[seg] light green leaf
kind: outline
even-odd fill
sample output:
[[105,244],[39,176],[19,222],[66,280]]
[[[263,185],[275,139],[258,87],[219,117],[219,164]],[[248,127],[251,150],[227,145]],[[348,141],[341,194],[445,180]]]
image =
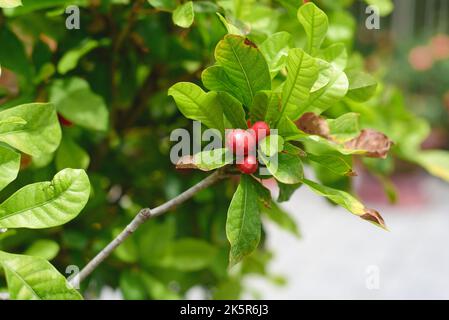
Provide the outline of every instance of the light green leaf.
[[298,11],[297,16],[305,31],[307,36],[307,53],[308,53],[314,56],[319,49],[326,35],[328,28],[329,22],[326,14],[312,2],[310,2],[301,6]]
[[213,66],[209,67],[202,72],[202,82],[206,88],[212,91],[221,91],[226,92],[231,95],[238,99],[239,101],[243,101],[243,96],[241,91],[230,79],[226,73],[223,67],[218,65]]
[[262,153],[267,157],[271,157],[278,153],[282,151],[284,147],[284,141],[282,137],[278,135],[273,135],[273,134],[269,136],[268,136],[261,141],[259,143],[259,148]]
[[219,13],[218,12],[216,13],[219,19],[225,27],[228,33],[228,34],[232,34],[237,35],[244,36],[244,33],[238,28],[232,24],[224,17]]
[[330,78],[328,84],[316,91],[311,93],[307,101],[301,103],[299,107],[296,109],[296,113],[292,114],[290,118],[293,120],[297,120],[302,114],[309,112],[320,114],[335,104],[345,96],[348,90],[349,84],[346,74],[343,72],[330,65],[331,71]]
[[351,166],[343,157],[339,156],[326,154],[322,155],[315,155],[307,152],[307,159],[308,159],[326,168],[332,172],[338,175],[347,176],[354,176],[355,174]]
[[148,3],[154,7],[160,10],[165,11],[172,11],[176,9],[176,0],[148,0]]
[[40,257],[12,254],[0,251],[0,263],[3,267],[7,281],[11,299],[18,300],[81,300],[82,296],[74,289],[70,288],[66,279],[47,261]]
[[37,240],[30,246],[28,248],[24,253],[25,255],[43,258],[43,259],[47,260],[51,260],[55,258],[59,252],[60,248],[58,243],[52,240]]
[[19,171],[20,167],[20,163],[21,155],[14,151],[9,148],[0,145],[0,192],[4,188],[10,183],[15,180]]
[[278,121],[282,109],[281,94],[276,92],[270,91],[259,91],[255,96],[252,104],[250,108],[250,119],[255,122],[258,121],[264,121],[273,128]]
[[364,102],[368,100],[375,94],[377,86],[377,81],[370,75],[366,73],[362,72],[348,72],[347,75],[349,82],[349,89],[347,93],[347,97],[348,97],[355,101],[360,102]]
[[355,137],[360,133],[359,120],[359,113],[347,113],[336,119],[328,119],[327,122],[329,126],[329,132],[333,139],[339,142],[344,142],[349,140]]
[[217,100],[221,103],[224,114],[226,118],[232,126],[232,128],[247,128],[247,124],[245,118],[245,112],[242,105],[240,101],[232,96],[225,92],[217,92]]
[[318,77],[318,67],[316,64],[316,60],[307,54],[301,49],[294,48],[290,50],[287,60],[287,78],[283,86],[282,99],[282,109],[281,116],[286,115],[292,119],[297,120],[293,117],[297,117],[298,111],[298,106],[305,103],[309,97],[311,89]]
[[222,167],[233,162],[233,157],[226,148],[219,148],[221,149],[206,150],[198,153],[193,156],[186,156],[182,157],[176,165],[176,168],[181,169],[199,169],[203,171],[209,171],[217,169]]
[[[0,112],[0,141],[5,143],[23,152],[33,156],[40,156],[44,154],[51,153],[55,151],[59,144],[61,139],[61,130],[54,106],[52,104],[38,103],[32,103],[14,107]],[[13,118],[20,118],[24,121],[12,121],[1,122]]]
[[302,183],[292,184],[286,184],[279,182],[278,181],[279,192],[277,201],[280,202],[284,202],[290,200],[291,197],[296,190],[302,186]]
[[174,11],[172,15],[172,19],[174,23],[175,24],[183,28],[189,28],[192,24],[194,20],[194,13],[193,2],[189,1],[177,7]]
[[65,74],[70,71],[76,68],[80,59],[96,48],[100,46],[105,45],[109,43],[109,41],[99,41],[92,39],[88,39],[83,41],[80,45],[66,52],[60,59],[58,64],[57,69],[60,74]]
[[90,185],[89,180],[84,170],[66,169],[56,174],[52,181],[35,183],[23,187],[12,195],[0,205],[0,227],[5,228],[28,228],[33,229],[53,227],[64,224],[76,217],[84,207],[88,200],[90,192]]
[[217,63],[223,67],[229,78],[239,90],[238,96],[242,97],[243,101],[241,101],[245,106],[249,107],[252,103],[254,96],[259,90],[271,90],[271,78],[266,61],[259,49],[251,42],[247,39],[243,37],[235,35],[226,35],[224,39],[219,42],[215,50],[215,56]]
[[0,0],[0,8],[12,8],[23,5],[21,0]]
[[291,35],[287,32],[283,31],[274,34],[270,36],[260,45],[260,49],[266,60],[268,64],[272,79],[285,65],[286,59],[288,55],[289,47],[289,43],[291,39]]
[[226,231],[227,237],[231,245],[230,256],[230,266],[234,265],[239,262],[256,249],[260,240],[261,232],[261,225],[259,208],[258,203],[258,194],[256,190],[255,182],[251,177],[246,175],[242,175],[240,183],[233,197],[227,213]]
[[425,151],[418,151],[413,158],[410,158],[410,160],[419,164],[422,166],[431,174],[445,180],[449,182],[449,152],[440,150],[429,150]]
[[210,92],[206,93],[198,86],[192,83],[184,82],[179,82],[171,87],[168,91],[168,95],[173,96],[180,111],[184,116],[190,119],[200,121],[208,127],[217,129],[221,132],[224,132],[223,113],[222,106],[217,100],[217,92]]
[[369,221],[382,228],[386,229],[386,227],[383,219],[378,212],[372,209],[367,208],[358,200],[348,193],[343,191],[331,188],[314,182],[306,179],[302,182],[309,187],[316,193],[327,198],[331,201],[341,206],[349,211],[365,220]]
[[265,213],[268,218],[275,223],[280,227],[285,230],[292,233],[294,235],[299,238],[300,236],[299,230],[295,222],[290,215],[274,202],[272,201],[269,207],[264,206],[260,206],[263,213]]
[[335,43],[324,49],[318,54],[318,57],[334,65],[334,67],[342,71],[346,68],[348,61],[348,54],[346,48],[346,46],[342,43]]
[[107,130],[109,121],[108,110],[102,97],[96,94],[91,90],[88,82],[80,78],[72,77],[74,78],[59,79],[54,81],[50,88],[50,101],[55,104],[57,111],[62,114],[65,118],[82,127],[94,130],[103,131]]
[[302,162],[298,154],[293,146],[286,144],[283,151],[275,156],[270,158],[260,155],[261,160],[266,166],[268,170],[279,182],[287,184],[296,184],[302,181],[303,175],[303,169]]
[[161,260],[160,265],[166,268],[171,268],[183,271],[195,271],[203,269],[209,266],[214,260],[218,252],[217,248],[202,240],[185,238],[171,243],[168,247],[166,255]]
[[85,169],[89,166],[90,160],[88,153],[77,144],[69,136],[64,136],[58,149],[56,153],[55,161],[57,170],[61,170],[65,168],[81,169]]

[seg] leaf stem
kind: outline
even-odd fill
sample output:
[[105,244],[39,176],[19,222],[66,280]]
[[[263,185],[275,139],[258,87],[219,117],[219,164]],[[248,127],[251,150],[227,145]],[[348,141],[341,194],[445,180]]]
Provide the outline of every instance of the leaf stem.
[[137,230],[139,226],[143,224],[147,220],[161,215],[181,204],[192,197],[200,191],[229,176],[222,170],[217,170],[212,174],[174,198],[153,209],[147,208],[141,209],[140,211],[130,223],[104,248],[81,270],[79,274],[69,282],[74,286],[75,286],[87,278],[105,259],[109,257],[112,252]]

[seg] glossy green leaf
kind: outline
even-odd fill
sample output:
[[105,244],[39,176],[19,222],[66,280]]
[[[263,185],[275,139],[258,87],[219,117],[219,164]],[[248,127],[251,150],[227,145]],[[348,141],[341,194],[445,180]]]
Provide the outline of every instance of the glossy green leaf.
[[199,169],[203,171],[209,171],[217,169],[222,167],[233,162],[233,155],[228,152],[228,149],[224,148],[220,148],[218,149],[208,150],[202,151],[192,156],[188,156],[182,157],[179,161],[176,166],[179,169]]
[[210,92],[206,93],[198,86],[192,83],[185,82],[181,82],[174,85],[168,90],[168,94],[174,98],[179,109],[184,116],[190,119],[200,121],[208,127],[217,129],[221,132],[224,132],[223,113],[222,106],[217,100],[217,92]]
[[65,168],[82,169],[87,169],[90,162],[90,158],[86,151],[79,146],[73,139],[67,136],[64,136],[58,149],[56,153],[55,161],[57,170],[61,170]]
[[83,41],[80,45],[68,51],[62,56],[57,65],[57,69],[60,74],[65,74],[70,71],[76,68],[80,59],[96,48],[100,46],[105,45],[109,43],[109,41],[99,41],[92,39],[88,39]]
[[236,98],[240,101],[244,101],[243,98],[243,94],[239,88],[230,79],[226,73],[224,67],[217,65],[209,67],[202,72],[202,82],[206,88],[212,91],[222,91],[228,93]]
[[4,188],[11,182],[15,180],[19,171],[20,167],[20,163],[21,155],[14,151],[9,148],[0,145],[0,192]]
[[329,126],[329,132],[333,139],[339,142],[344,142],[349,140],[357,136],[360,132],[359,121],[360,115],[356,113],[350,113],[352,112],[344,114],[336,119],[328,119],[327,122]]
[[324,167],[334,173],[338,175],[347,176],[351,176],[356,175],[352,169],[351,165],[341,156],[331,155],[327,154],[321,155],[316,155],[309,153],[307,155],[307,159],[316,163]]
[[57,255],[60,249],[59,244],[53,240],[38,240],[33,243],[28,248],[24,253],[25,255],[43,258],[43,259],[47,260],[51,260],[55,258]]
[[307,53],[314,55],[319,49],[326,35],[328,28],[329,24],[328,19],[326,14],[312,2],[310,2],[301,6],[298,11],[297,16],[305,31],[307,36]]
[[84,207],[88,200],[90,192],[90,183],[86,174],[83,170],[65,169],[54,176],[53,181],[35,183],[23,187],[12,195],[0,205],[0,227],[5,228],[28,228],[33,229],[53,227],[64,224],[76,217]]
[[302,183],[292,184],[286,184],[279,182],[278,181],[279,192],[277,201],[280,202],[282,202],[289,201],[291,197],[296,190],[302,186]]
[[284,141],[282,137],[281,136],[272,134],[272,135],[268,136],[261,141],[259,143],[259,149],[265,156],[270,157],[274,156],[275,154],[280,152],[283,150],[284,146]]
[[226,118],[232,126],[232,128],[247,128],[247,125],[245,117],[245,111],[240,101],[232,96],[225,92],[217,92],[217,99],[222,106],[223,111]]
[[428,150],[424,151],[418,151],[414,157],[409,159],[421,165],[431,174],[445,180],[449,182],[449,152],[440,150]]
[[230,256],[230,264],[234,265],[242,260],[246,256],[256,249],[260,240],[261,232],[261,227],[260,214],[258,204],[258,195],[256,189],[255,182],[251,177],[246,175],[242,175],[239,185],[233,197],[227,213],[226,232],[229,241],[231,245]]
[[295,152],[294,148],[290,145],[286,144],[283,152],[280,153],[273,157],[269,158],[262,156],[260,157],[262,161],[266,166],[268,170],[279,182],[287,184],[296,184],[302,181],[303,175],[303,169],[302,162],[299,155]]
[[183,28],[189,28],[192,24],[194,20],[194,13],[193,2],[189,1],[177,7],[173,12],[172,17],[174,24],[175,24]]
[[341,206],[349,211],[365,220],[369,221],[382,228],[386,229],[383,219],[378,212],[372,209],[367,208],[358,200],[348,193],[344,191],[331,188],[314,182],[306,179],[302,181],[313,191],[319,195],[323,196],[327,198],[331,201]]
[[70,288],[66,279],[47,261],[40,257],[12,254],[0,251],[0,264],[4,270],[11,299],[18,300],[81,300],[82,296],[74,289]]
[[251,42],[247,39],[243,37],[235,35],[226,35],[224,39],[219,42],[215,50],[215,57],[218,64],[223,67],[229,78],[239,90],[238,96],[242,97],[243,101],[240,101],[246,106],[250,106],[255,95],[259,90],[271,90],[271,78],[266,61],[259,49]]
[[349,82],[349,86],[347,94],[347,97],[351,98],[352,100],[360,102],[364,102],[368,100],[375,94],[377,86],[377,81],[370,75],[366,73],[362,72],[348,72],[347,75]]
[[[54,106],[52,104],[38,103],[32,103],[14,107],[0,112],[0,141],[5,143],[23,152],[33,156],[39,156],[54,152],[59,145],[61,138],[61,131]],[[15,117],[24,121],[13,121],[1,122]]]
[[227,30],[228,34],[232,34],[237,35],[244,36],[244,33],[237,27],[231,23],[223,16],[218,12],[216,13],[219,19]]
[[167,11],[172,11],[176,9],[176,0],[148,0],[148,3],[154,7],[160,10]]
[[21,0],[0,0],[0,8],[12,8],[23,5]]
[[348,61],[348,54],[346,48],[346,46],[342,43],[335,43],[324,49],[318,54],[318,57],[323,59],[328,62],[332,64],[338,69],[342,71],[346,68]]
[[318,67],[316,64],[316,60],[307,54],[301,49],[290,49],[287,61],[287,78],[283,86],[282,99],[282,111],[281,115],[285,115],[295,120],[298,115],[298,108],[300,104],[304,104],[308,99],[310,94],[311,89],[318,77]]
[[284,31],[273,34],[270,36],[260,45],[260,49],[266,60],[268,64],[272,79],[285,65],[287,56],[288,56],[289,44],[291,39],[291,35]]
[[275,125],[278,121],[282,109],[281,94],[273,91],[259,91],[255,96],[252,104],[250,108],[250,119],[254,122],[263,120],[272,127],[275,127]]
[[78,125],[85,128],[94,130],[103,131],[107,130],[109,121],[108,110],[102,97],[94,93],[90,88],[89,83],[83,79],[74,77],[73,78],[59,79],[54,81],[50,88],[50,101],[55,105],[58,112],[62,114],[65,118]]

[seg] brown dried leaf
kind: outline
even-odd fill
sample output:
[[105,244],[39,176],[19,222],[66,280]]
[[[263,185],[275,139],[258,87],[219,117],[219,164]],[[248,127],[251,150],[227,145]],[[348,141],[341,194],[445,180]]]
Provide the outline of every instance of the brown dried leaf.
[[322,117],[311,112],[309,112],[302,115],[301,117],[296,123],[299,129],[306,133],[313,135],[317,135],[329,139],[330,137],[330,131],[329,126],[326,120]]
[[348,149],[357,150],[366,150],[366,156],[376,158],[386,158],[388,152],[393,144],[393,142],[384,134],[378,131],[371,129],[363,129],[359,135],[359,136],[345,143],[345,147]]
[[181,157],[178,161],[176,165],[176,169],[197,169],[197,165],[194,162],[194,157],[190,155],[186,155],[186,156]]
[[363,219],[374,223],[378,225],[387,230],[387,228],[383,218],[376,210],[372,209],[366,208],[366,213],[360,216]]

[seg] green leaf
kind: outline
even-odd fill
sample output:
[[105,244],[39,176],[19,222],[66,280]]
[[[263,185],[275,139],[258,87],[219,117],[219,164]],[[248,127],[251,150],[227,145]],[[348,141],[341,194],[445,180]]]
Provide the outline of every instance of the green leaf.
[[422,166],[431,174],[445,180],[449,182],[449,152],[440,150],[430,150],[426,151],[418,151],[413,158],[410,158],[410,160],[416,162]]
[[377,86],[377,81],[370,75],[366,73],[362,72],[348,72],[347,75],[349,82],[349,89],[347,93],[347,97],[348,97],[355,101],[360,102],[364,102],[368,100],[375,94]]
[[215,56],[217,63],[223,67],[229,78],[239,90],[237,96],[241,96],[244,101],[241,101],[244,105],[249,107],[252,103],[254,96],[259,90],[271,90],[271,79],[267,64],[260,50],[251,42],[247,39],[243,37],[235,35],[226,35],[218,44],[215,50]]
[[250,108],[250,119],[255,122],[258,121],[264,121],[268,123],[272,128],[277,123],[282,109],[281,100],[281,96],[279,93],[271,91],[259,91],[255,96],[252,104]]
[[288,54],[289,48],[289,44],[291,39],[291,35],[288,32],[283,31],[270,35],[260,46],[260,49],[266,60],[268,64],[272,79],[276,76],[276,75],[285,65]]
[[326,14],[312,2],[310,2],[301,6],[298,11],[297,16],[299,21],[302,25],[304,29],[307,36],[307,53],[314,55],[319,49],[326,35],[328,28],[329,22]]
[[3,267],[7,281],[11,299],[18,300],[81,300],[82,296],[74,289],[70,288],[66,279],[47,261],[40,257],[12,254],[0,251],[0,263]]
[[274,157],[268,158],[261,155],[260,157],[262,161],[266,166],[268,170],[279,182],[287,184],[296,184],[302,181],[303,175],[303,169],[302,162],[299,156],[294,149],[294,147],[288,144],[286,144],[283,152],[279,153]]
[[280,202],[282,202],[289,201],[291,197],[296,190],[302,186],[302,183],[292,184],[286,184],[279,182],[278,181],[279,192],[277,201]]
[[280,227],[285,230],[290,232],[294,235],[299,238],[300,234],[296,223],[287,212],[286,212],[274,202],[271,202],[270,207],[261,206],[261,211],[266,214],[266,216]]
[[224,114],[226,118],[232,126],[232,128],[247,128],[247,124],[245,118],[245,112],[242,105],[239,100],[238,100],[232,96],[225,92],[217,92],[217,100],[221,103]]
[[220,149],[206,150],[198,153],[193,156],[185,156],[180,159],[176,165],[176,168],[181,169],[199,169],[203,171],[209,171],[217,169],[222,167],[233,162],[233,157],[226,148],[218,148]]
[[28,228],[33,229],[53,227],[64,224],[76,217],[84,207],[88,200],[90,192],[90,185],[89,180],[84,170],[66,169],[56,174],[52,181],[35,183],[23,187],[12,195],[0,205],[0,227],[5,228]]
[[15,180],[19,171],[20,167],[20,163],[21,155],[11,149],[0,145],[0,192],[4,188],[10,183]]
[[346,46],[342,43],[335,43],[324,49],[318,54],[318,57],[332,64],[338,69],[342,71],[346,69],[348,61],[348,54],[346,48]]
[[256,190],[255,182],[251,177],[246,175],[242,175],[239,185],[233,197],[227,213],[226,231],[227,237],[231,245],[230,256],[230,266],[234,265],[240,261],[256,249],[260,240],[261,232],[261,224],[258,203],[258,194]]
[[314,182],[306,179],[302,181],[313,191],[319,195],[323,196],[327,198],[331,201],[341,206],[349,211],[354,214],[382,228],[387,229],[383,219],[378,212],[372,209],[367,208],[358,200],[348,193],[343,191],[331,188]]
[[282,109],[281,116],[286,115],[295,121],[298,114],[298,106],[305,103],[309,97],[311,89],[318,77],[318,67],[316,64],[316,60],[307,54],[301,49],[294,48],[290,50],[287,60],[287,78],[283,86],[282,99]]
[[163,282],[159,281],[157,277],[153,277],[146,273],[141,274],[143,282],[147,290],[148,294],[152,299],[161,300],[170,300],[181,299],[178,293],[174,292],[172,288],[168,285],[164,284]]
[[208,127],[217,129],[221,132],[224,132],[223,113],[222,106],[217,100],[217,92],[210,92],[206,93],[199,87],[193,83],[183,82],[179,82],[171,87],[168,91],[169,95],[173,96],[179,109],[184,116],[190,119],[200,121]]
[[102,97],[96,94],[91,90],[88,82],[80,78],[72,77],[74,78],[59,79],[54,81],[50,88],[50,101],[55,104],[57,111],[62,114],[65,118],[82,127],[94,130],[103,131],[107,130],[109,118],[107,107]]
[[281,136],[272,134],[273,135],[268,136],[261,141],[259,142],[259,146],[260,150],[265,156],[270,157],[274,156],[275,154],[280,152],[283,150],[284,146],[284,141],[282,137]]
[[[52,104],[38,103],[26,104],[14,107],[0,112],[0,141],[5,143],[27,154],[37,157],[46,154],[54,152],[60,143],[61,137],[61,130],[54,106]],[[16,122],[7,121],[2,123],[3,120],[15,118],[14,117],[23,119],[23,121]]]
[[65,168],[82,169],[87,169],[90,162],[90,158],[86,151],[77,144],[69,136],[64,136],[58,149],[56,153],[55,161],[57,170],[61,170]]
[[23,5],[21,0],[0,0],[0,8],[12,8]]
[[168,247],[166,255],[161,260],[160,265],[167,268],[171,268],[187,272],[200,270],[209,266],[214,260],[218,252],[216,248],[203,240],[184,238],[171,243]]
[[175,24],[183,28],[189,28],[192,24],[194,20],[194,13],[193,2],[189,1],[177,7],[174,11],[172,15],[172,19],[174,23]]
[[244,36],[244,33],[238,28],[232,24],[223,16],[218,12],[216,13],[219,19],[227,30],[228,34],[232,34],[237,35]]
[[52,240],[36,240],[24,253],[24,254],[30,256],[39,257],[46,260],[50,260],[54,259],[57,255],[60,249],[58,243]]
[[80,59],[96,48],[100,46],[105,45],[109,43],[109,41],[99,41],[92,39],[88,39],[83,41],[80,45],[66,52],[60,59],[58,64],[57,69],[60,74],[65,74],[70,71],[76,68]]
[[343,157],[339,156],[326,154],[322,155],[315,155],[307,152],[307,159],[308,159],[326,168],[332,172],[338,175],[347,176],[352,176],[356,175],[351,166]]
[[2,45],[0,52],[0,60],[1,66],[13,71],[21,76],[23,80],[23,82],[28,83],[33,77],[34,70],[32,65],[26,54],[24,46],[22,42],[18,38],[10,29],[3,25],[0,30],[0,42]]
[[357,113],[347,113],[336,119],[328,119],[327,122],[329,126],[329,132],[333,139],[339,142],[344,142],[349,140],[355,137],[360,133],[359,120],[360,115]]
[[217,65],[209,67],[202,72],[202,82],[206,88],[212,91],[222,91],[227,93],[238,99],[240,101],[244,101],[242,93],[238,86],[233,83],[230,79],[226,73],[224,67]]
[[148,3],[154,7],[160,10],[165,11],[172,11],[176,9],[176,0],[148,0]]
[[345,96],[348,90],[349,85],[347,77],[345,73],[341,71],[330,65],[331,70],[330,77],[328,84],[316,91],[311,93],[307,101],[301,103],[299,107],[296,111],[290,118],[294,120],[298,119],[302,114],[309,112],[320,114],[335,104]]

